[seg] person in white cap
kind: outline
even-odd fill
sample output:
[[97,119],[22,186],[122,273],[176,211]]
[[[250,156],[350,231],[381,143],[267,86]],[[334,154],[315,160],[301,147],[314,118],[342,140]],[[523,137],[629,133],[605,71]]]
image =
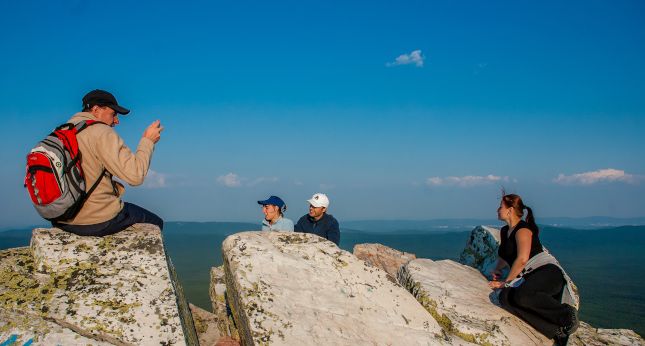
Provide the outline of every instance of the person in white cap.
[[301,217],[294,228],[295,232],[308,233],[315,234],[331,241],[338,245],[340,240],[340,231],[338,221],[331,215],[326,213],[329,206],[329,199],[324,193],[316,193],[307,201],[309,204],[309,213]]

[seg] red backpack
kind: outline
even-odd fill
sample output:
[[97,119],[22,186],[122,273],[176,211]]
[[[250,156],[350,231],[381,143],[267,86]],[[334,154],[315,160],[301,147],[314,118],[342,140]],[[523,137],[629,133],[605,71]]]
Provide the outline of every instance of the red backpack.
[[86,184],[81,164],[81,157],[76,136],[87,127],[101,122],[90,120],[75,124],[67,123],[59,126],[48,136],[34,147],[27,156],[26,174],[24,182],[34,206],[38,213],[44,218],[52,222],[68,220],[76,215],[85,201],[98,185],[104,174],[105,170],[86,194],[85,190]]

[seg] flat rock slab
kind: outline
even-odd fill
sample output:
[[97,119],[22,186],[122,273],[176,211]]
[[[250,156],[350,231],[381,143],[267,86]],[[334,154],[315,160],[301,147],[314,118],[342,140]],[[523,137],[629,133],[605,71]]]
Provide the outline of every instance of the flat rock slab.
[[335,244],[312,234],[273,232],[244,232],[229,236],[223,243],[223,254],[229,304],[232,309],[244,345],[266,344],[287,345],[408,345],[464,344],[461,340],[445,340],[441,328],[428,312],[402,287],[387,280],[385,271],[371,267],[351,254],[338,248]]
[[375,267],[382,269],[388,273],[390,278],[395,281],[397,277],[400,267],[406,264],[410,261],[417,258],[415,254],[400,251],[378,243],[367,243],[363,244],[356,244],[353,249],[353,254],[358,258]]
[[61,326],[53,322],[46,320],[39,316],[22,314],[0,309],[0,345],[87,345],[106,346],[111,344],[83,336],[70,329]]
[[107,237],[80,237],[58,229],[35,229],[32,236],[31,250],[6,259],[0,258],[0,308],[29,315],[39,316],[84,336],[118,345],[145,345],[152,344],[181,345],[186,343],[178,302],[177,293],[172,281],[160,231],[155,225],[137,224],[126,230]]
[[484,345],[550,345],[554,343],[516,317],[490,302],[493,291],[488,287],[486,279],[475,269],[450,260],[434,261],[427,259],[417,259],[410,262],[400,270],[399,281],[407,287],[436,319],[447,333],[457,336],[466,341]]
[[604,346],[608,345],[623,346],[641,346],[645,345],[643,338],[632,330],[626,329],[609,329],[595,328],[585,322],[581,322],[580,326],[577,332],[569,338],[569,341],[568,345],[575,346]]
[[221,335],[218,329],[218,323],[216,315],[190,303],[190,307],[198,336],[199,344],[204,346],[211,345],[215,345],[221,337]]

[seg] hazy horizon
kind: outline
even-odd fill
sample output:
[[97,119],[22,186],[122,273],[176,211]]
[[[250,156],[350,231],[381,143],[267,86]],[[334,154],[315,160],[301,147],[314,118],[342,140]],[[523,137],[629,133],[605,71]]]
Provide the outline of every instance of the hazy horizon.
[[[645,217],[620,218],[601,216],[590,216],[588,217],[544,217],[538,220],[538,224],[559,227],[567,227],[584,226],[585,228],[594,227],[599,227],[638,226],[645,225]],[[503,221],[491,218],[439,218],[435,219],[358,219],[338,220],[342,229],[353,229],[352,225],[359,223],[376,223],[380,222],[405,224],[410,223],[449,223],[454,223],[471,226],[481,225],[503,224]],[[234,223],[254,225],[260,225],[261,217],[256,220],[212,220],[206,221],[184,220],[165,220],[165,224],[172,223]],[[0,225],[0,231],[41,227],[51,227],[48,222],[34,224]]]

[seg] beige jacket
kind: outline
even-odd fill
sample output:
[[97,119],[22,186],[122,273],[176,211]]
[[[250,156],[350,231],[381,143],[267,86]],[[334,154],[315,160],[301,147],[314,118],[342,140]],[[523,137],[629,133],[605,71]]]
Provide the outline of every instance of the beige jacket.
[[[105,124],[95,124],[85,129],[77,136],[86,184],[86,192],[97,181],[104,168],[108,171],[95,190],[84,204],[79,212],[73,219],[62,222],[77,225],[87,225],[100,223],[113,219],[123,208],[121,197],[125,190],[123,185],[113,180],[113,175],[132,186],[141,185],[148,171],[154,148],[154,141],[144,137],[140,140],[136,152],[132,153],[112,127]],[[98,120],[90,113],[82,112],[74,115],[68,122],[77,123],[83,120]]]

